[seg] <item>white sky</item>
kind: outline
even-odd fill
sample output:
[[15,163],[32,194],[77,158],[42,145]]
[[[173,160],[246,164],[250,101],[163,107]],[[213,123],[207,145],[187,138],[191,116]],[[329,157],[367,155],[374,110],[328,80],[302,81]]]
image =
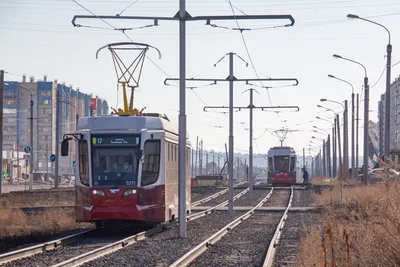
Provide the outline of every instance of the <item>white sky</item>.
[[[328,73],[347,80],[360,92],[364,75],[362,68],[346,61],[334,59],[332,55],[336,53],[360,62],[366,66],[371,86],[376,83],[385,66],[385,58],[388,36],[383,28],[363,21],[346,19],[346,14],[351,13],[373,20],[386,26],[391,31],[393,48],[392,64],[400,61],[397,45],[400,41],[400,0],[269,0],[232,0],[232,4],[247,14],[291,14],[297,22],[293,27],[245,31],[243,34],[253,63],[260,77],[285,78],[297,78],[300,83],[297,87],[273,88],[269,89],[272,105],[298,105],[301,110],[297,113],[254,112],[254,153],[266,153],[271,146],[279,144],[278,139],[269,133],[284,126],[300,131],[289,134],[285,144],[300,150],[309,143],[312,135],[319,135],[309,131],[314,124],[331,132],[329,123],[321,121],[305,124],[317,116],[328,118],[333,115],[316,107],[321,97],[339,101],[350,99],[350,86],[327,77]],[[130,41],[122,33],[113,30],[100,20],[79,20],[79,24],[100,27],[105,29],[75,28],[70,24],[74,15],[89,15],[86,11],[71,0],[0,0],[0,68],[8,72],[5,80],[21,80],[22,73],[40,80],[44,74],[80,88],[83,92],[96,94],[108,101],[112,108],[117,105],[116,77],[110,53],[105,49],[96,60],[95,55],[98,48],[109,43]],[[224,78],[228,76],[228,62],[227,58],[214,67],[215,63],[228,52],[235,52],[250,63],[240,32],[206,26],[204,22],[187,22],[187,77],[208,78]],[[188,130],[193,144],[198,136],[203,139],[205,150],[224,150],[224,143],[228,143],[228,117],[214,112],[202,112],[205,105],[228,105],[228,82],[187,91]],[[146,106],[148,112],[166,113],[173,121],[178,119],[178,87],[166,86],[162,83],[167,76],[146,59],[139,88],[136,92],[135,105],[139,109]],[[152,27],[126,32],[133,41],[146,43],[156,47],[162,52],[162,58],[158,59],[155,50],[148,51],[148,56],[171,77],[178,77],[179,69],[178,22],[159,21],[159,27]],[[122,15],[174,16],[178,10],[179,1],[131,0],[80,0],[79,3],[98,15],[115,15],[135,1]],[[231,15],[232,11],[226,0],[187,0],[187,10],[192,16],[205,15]],[[248,109],[234,114],[235,125],[234,130],[236,152],[247,152],[249,140],[247,131],[249,114]],[[370,92],[370,119],[377,121],[377,104],[380,94],[385,91],[386,72]],[[251,87],[240,83],[235,83],[234,106],[243,106],[249,104],[249,94],[241,92]],[[235,77],[240,78],[256,78],[254,70],[235,57]],[[287,24],[287,20],[265,21],[239,21],[242,28],[254,28]],[[151,23],[147,21],[109,21],[115,28],[140,27]],[[270,106],[266,89],[254,87],[260,94],[254,94],[256,106]],[[400,63],[392,68],[392,80],[400,75]],[[214,22],[221,26],[236,27],[235,22]],[[340,106],[332,103],[322,104],[340,112]],[[362,149],[362,128],[360,128],[360,152]],[[363,118],[363,102],[360,106],[360,118]],[[119,108],[123,96],[119,92]],[[236,14],[242,13],[235,9]]]

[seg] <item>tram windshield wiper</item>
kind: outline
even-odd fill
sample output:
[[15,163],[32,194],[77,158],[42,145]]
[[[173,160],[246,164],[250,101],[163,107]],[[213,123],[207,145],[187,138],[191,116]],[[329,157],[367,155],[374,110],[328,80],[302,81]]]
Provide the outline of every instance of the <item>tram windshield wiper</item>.
[[133,167],[133,157],[131,153],[129,155],[129,163],[126,167],[124,171],[114,185],[113,188],[117,188],[122,180],[123,180],[124,177],[128,171],[130,167]]

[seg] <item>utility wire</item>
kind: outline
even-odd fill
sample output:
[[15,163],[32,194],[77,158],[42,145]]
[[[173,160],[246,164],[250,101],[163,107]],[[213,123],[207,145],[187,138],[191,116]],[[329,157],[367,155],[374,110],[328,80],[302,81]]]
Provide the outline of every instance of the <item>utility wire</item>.
[[133,5],[139,1],[140,0],[137,0],[133,2],[119,13],[119,14],[116,15],[119,16],[125,11]]

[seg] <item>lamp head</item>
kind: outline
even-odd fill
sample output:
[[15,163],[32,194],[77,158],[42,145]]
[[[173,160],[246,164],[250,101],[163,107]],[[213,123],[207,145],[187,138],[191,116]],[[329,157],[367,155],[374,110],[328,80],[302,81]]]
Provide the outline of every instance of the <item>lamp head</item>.
[[327,101],[327,99],[320,99],[321,102],[323,102]]
[[322,108],[324,108],[320,105],[317,105],[317,107]]
[[330,78],[334,78],[336,77],[330,74],[328,74],[328,77]]
[[357,19],[360,17],[358,15],[352,14],[348,14],[347,17],[353,19]]
[[316,116],[317,119],[322,119],[318,116]]
[[313,128],[317,128],[314,124]]
[[334,54],[333,57],[336,58],[342,58],[340,55]]

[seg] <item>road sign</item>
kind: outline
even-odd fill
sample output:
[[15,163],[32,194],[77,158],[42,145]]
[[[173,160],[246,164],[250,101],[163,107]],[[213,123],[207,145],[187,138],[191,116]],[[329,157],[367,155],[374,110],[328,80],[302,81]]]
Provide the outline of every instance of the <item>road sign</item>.
[[30,154],[25,154],[24,153],[23,158],[26,158],[24,159],[30,158]]
[[76,160],[73,160],[72,163],[72,167],[75,168],[76,166]]
[[30,146],[26,146],[24,149],[25,153],[30,153],[31,149],[31,147]]
[[53,162],[55,162],[56,158],[56,157],[53,153],[50,157],[50,161]]

